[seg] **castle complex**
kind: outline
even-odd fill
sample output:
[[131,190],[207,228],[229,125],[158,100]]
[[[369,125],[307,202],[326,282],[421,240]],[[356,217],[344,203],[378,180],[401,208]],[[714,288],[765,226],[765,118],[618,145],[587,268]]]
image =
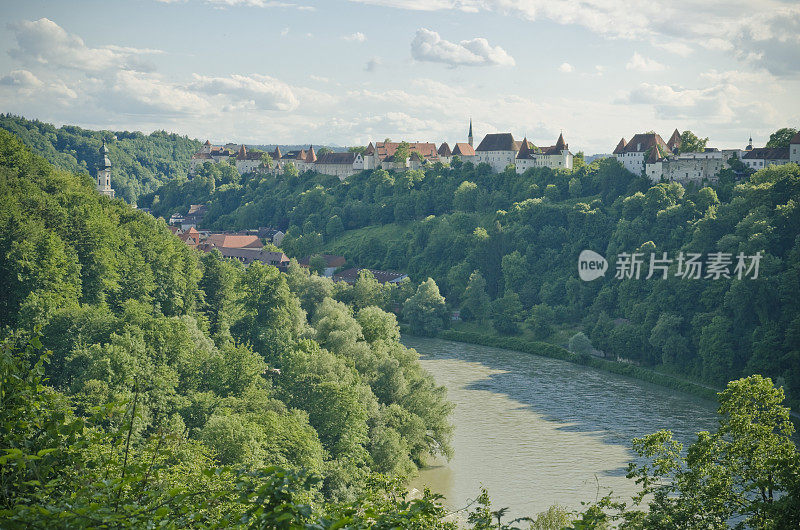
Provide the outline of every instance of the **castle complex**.
[[664,180],[685,183],[715,182],[723,169],[730,167],[730,161],[734,158],[738,159],[749,169],[755,170],[762,169],[770,165],[780,165],[790,163],[800,163],[800,132],[791,139],[789,148],[754,148],[750,137],[749,144],[743,149],[727,149],[707,148],[698,152],[681,152],[681,136],[677,128],[666,143],[656,132],[636,134],[628,141],[622,138],[612,153],[620,163],[632,173],[639,175],[644,174],[654,183]]
[[[279,173],[290,163],[300,172],[310,170],[344,179],[360,171],[375,169],[419,169],[428,165],[438,163],[449,164],[457,158],[462,162],[470,162],[474,164],[486,163],[496,172],[502,172],[510,165],[515,166],[516,173],[521,174],[529,168],[546,167],[553,169],[572,169],[573,157],[561,133],[554,146],[538,147],[526,139],[519,141],[514,139],[511,133],[487,134],[477,148],[473,147],[473,128],[470,120],[467,142],[454,144],[453,150],[446,141],[438,147],[432,142],[370,142],[363,152],[327,153],[317,156],[313,147],[283,154],[279,147],[269,154],[272,166],[268,167],[263,153],[248,151],[243,144],[236,153],[227,147],[214,147],[208,140],[192,158],[190,172],[194,173],[202,164],[226,161],[234,164],[241,175],[259,170]],[[397,154],[402,145],[404,156],[399,160]]]

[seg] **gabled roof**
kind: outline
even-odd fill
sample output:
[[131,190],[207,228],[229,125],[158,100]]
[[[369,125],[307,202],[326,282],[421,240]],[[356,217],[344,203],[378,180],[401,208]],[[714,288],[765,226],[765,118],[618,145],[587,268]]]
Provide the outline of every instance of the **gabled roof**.
[[755,148],[746,153],[743,157],[743,159],[755,159],[774,160],[789,159],[789,148],[768,148]]
[[625,142],[624,136],[617,145],[612,154],[620,154],[624,152],[624,149],[626,145],[626,140]]
[[365,151],[364,150],[364,155],[370,155],[374,154],[375,150],[375,148],[371,141],[367,147]]
[[244,235],[222,234],[216,233],[218,234],[210,234],[207,239],[208,242],[214,246],[220,248],[262,248],[263,245],[257,235]]
[[514,151],[518,150],[512,135],[511,133],[494,133],[492,134],[487,134],[481,142],[476,150],[477,151]]
[[448,157],[452,155],[452,152],[449,146],[445,141],[444,143],[442,143],[437,152],[439,156],[441,156]]
[[641,133],[635,135],[625,146],[622,151],[624,153],[644,153],[654,145],[657,144],[667,150],[669,150],[667,145],[657,133]]
[[[415,142],[413,143],[408,143],[409,149],[409,154],[416,152],[420,154],[424,158],[438,158],[436,146],[434,143],[422,142]],[[379,160],[385,160],[393,157],[395,152],[399,146],[401,142],[376,142],[375,147]]]
[[192,155],[192,159],[208,159],[210,160],[212,158],[210,154],[206,153],[199,152]]
[[275,149],[271,154],[271,158],[275,161],[276,161],[282,158],[282,155],[278,146],[277,145]]
[[318,157],[315,164],[333,164],[352,165],[356,158],[356,153],[347,152],[343,153],[326,153]]
[[475,151],[472,146],[468,143],[456,143],[452,153],[454,157],[455,156],[475,156]]
[[209,140],[206,140],[204,144],[202,145],[210,146],[211,144]]
[[667,147],[668,147],[670,151],[674,151],[676,149],[680,147],[682,142],[680,133],[676,127],[670,138],[667,143]]
[[790,145],[799,144],[800,144],[800,131],[797,131],[799,132],[795,134],[790,141]]

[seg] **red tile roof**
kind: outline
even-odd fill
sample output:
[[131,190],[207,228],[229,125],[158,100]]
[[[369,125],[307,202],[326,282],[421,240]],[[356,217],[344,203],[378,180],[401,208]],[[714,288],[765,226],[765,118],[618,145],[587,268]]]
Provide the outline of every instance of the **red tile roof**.
[[794,135],[790,141],[790,145],[795,144],[800,144],[800,131]]
[[[438,158],[438,155],[436,147],[434,143],[429,143],[415,142],[413,143],[408,143],[410,154],[416,152],[420,154],[424,158]],[[392,157],[400,144],[399,142],[376,142],[375,147],[378,156],[381,161]]]
[[456,143],[453,152],[453,156],[475,156],[475,151],[472,146],[468,143]]
[[626,140],[625,142],[624,136],[617,145],[612,154],[619,154],[623,153],[623,151],[626,145]]
[[208,242],[218,248],[262,248],[263,245],[258,237],[254,235],[243,235],[221,234],[210,234],[207,239]]
[[445,141],[444,143],[442,143],[437,152],[439,156],[443,156],[448,157],[452,155],[452,153],[449,146]]

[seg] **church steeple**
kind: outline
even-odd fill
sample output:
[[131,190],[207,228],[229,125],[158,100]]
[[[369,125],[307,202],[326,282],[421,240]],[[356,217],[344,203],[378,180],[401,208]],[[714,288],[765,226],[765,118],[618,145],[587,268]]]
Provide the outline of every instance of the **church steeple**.
[[109,197],[114,198],[115,192],[110,183],[111,169],[111,163],[108,156],[109,151],[106,145],[105,139],[103,139],[103,143],[100,149],[99,148],[100,159],[97,170],[97,189],[100,193]]
[[473,146],[473,134],[472,119],[470,118],[469,128],[468,137],[468,142],[470,146]]

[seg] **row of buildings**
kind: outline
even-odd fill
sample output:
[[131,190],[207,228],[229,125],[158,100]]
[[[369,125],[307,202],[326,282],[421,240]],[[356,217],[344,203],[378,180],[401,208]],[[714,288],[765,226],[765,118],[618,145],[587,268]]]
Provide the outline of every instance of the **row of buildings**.
[[185,230],[179,225],[168,225],[172,232],[190,247],[206,252],[217,250],[226,258],[236,259],[247,265],[255,261],[259,261],[276,267],[281,270],[285,271],[289,264],[289,258],[282,252],[265,249],[261,238],[257,234],[239,233],[214,233],[206,231],[199,231],[194,225]]
[[749,170],[759,170],[771,165],[780,165],[790,163],[800,163],[800,132],[791,139],[789,147],[783,148],[753,148],[751,137],[745,149],[727,149],[709,148],[696,152],[681,152],[681,136],[677,128],[666,143],[660,135],[654,132],[636,134],[628,142],[623,137],[613,151],[613,156],[627,169],[636,175],[645,174],[653,183],[664,180],[685,183],[692,182],[699,183],[716,181],[721,170],[729,167],[732,159],[739,159]]
[[438,162],[449,165],[457,156],[462,162],[470,162],[474,164],[488,163],[496,173],[504,171],[509,164],[515,165],[517,174],[534,167],[548,167],[554,169],[572,169],[573,157],[562,133],[553,146],[537,146],[526,138],[516,141],[511,133],[499,133],[487,134],[477,148],[473,147],[472,124],[470,120],[467,142],[456,142],[452,147],[446,142],[439,145],[429,142],[370,142],[363,151],[341,152],[329,152],[317,155],[313,147],[284,153],[278,147],[269,154],[269,160],[260,152],[249,150],[243,145],[234,150],[228,146],[220,147],[212,146],[208,140],[192,158],[190,172],[194,172],[205,163],[218,163],[224,160],[234,164],[240,174],[262,171],[281,172],[290,163],[301,172],[312,170],[319,173],[335,176],[342,180],[360,171],[375,169],[418,169]]

